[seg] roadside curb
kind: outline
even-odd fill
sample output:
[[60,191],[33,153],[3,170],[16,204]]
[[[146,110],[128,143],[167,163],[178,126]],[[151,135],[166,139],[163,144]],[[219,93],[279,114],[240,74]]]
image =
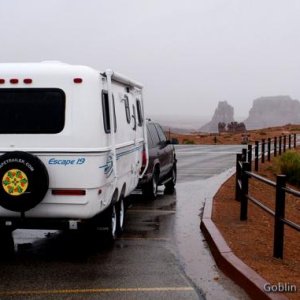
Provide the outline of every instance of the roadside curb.
[[264,292],[264,286],[269,282],[263,278],[236,256],[226,242],[221,233],[211,218],[212,214],[213,201],[213,197],[205,200],[205,205],[203,215],[200,226],[202,232],[208,244],[218,267],[231,279],[242,288],[244,289],[249,296],[253,299],[287,300],[288,298],[281,294],[270,293]]

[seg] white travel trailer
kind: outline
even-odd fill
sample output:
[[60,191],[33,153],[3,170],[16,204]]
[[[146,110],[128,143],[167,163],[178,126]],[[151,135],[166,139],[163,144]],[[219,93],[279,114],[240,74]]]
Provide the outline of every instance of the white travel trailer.
[[124,197],[128,196],[136,187],[143,168],[147,163],[146,134],[143,109],[142,85],[124,76],[109,70],[102,73],[86,66],[75,66],[57,62],[43,62],[41,63],[14,63],[0,64],[0,232],[5,235],[17,228],[65,229],[96,228],[107,228],[111,238],[115,238],[117,232],[123,230],[124,212]]

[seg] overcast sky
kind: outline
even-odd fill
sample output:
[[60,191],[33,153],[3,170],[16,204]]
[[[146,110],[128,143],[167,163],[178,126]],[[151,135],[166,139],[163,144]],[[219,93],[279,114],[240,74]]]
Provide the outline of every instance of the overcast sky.
[[148,115],[158,114],[192,116],[211,116],[216,108],[218,101],[225,100],[234,107],[236,116],[247,116],[254,99],[263,96],[288,95],[295,99],[300,99],[300,0],[129,0],[0,0],[0,62],[36,62],[44,60],[60,60],[67,63],[88,65],[100,70],[110,68],[143,83],[145,87],[145,107]]

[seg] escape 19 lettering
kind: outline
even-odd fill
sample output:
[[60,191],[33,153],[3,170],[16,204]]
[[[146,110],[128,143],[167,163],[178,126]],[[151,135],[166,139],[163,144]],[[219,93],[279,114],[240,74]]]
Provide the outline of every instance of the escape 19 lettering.
[[50,158],[48,162],[49,165],[61,165],[65,166],[72,165],[81,165],[85,163],[86,159],[84,158],[79,158],[75,160],[68,160],[62,159]]

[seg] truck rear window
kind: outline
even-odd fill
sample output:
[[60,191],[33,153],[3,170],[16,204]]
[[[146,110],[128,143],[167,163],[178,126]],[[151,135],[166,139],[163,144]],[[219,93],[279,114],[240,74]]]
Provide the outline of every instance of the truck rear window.
[[0,89],[0,133],[4,134],[17,133],[21,134],[32,133],[58,133],[63,130],[65,121],[65,94],[62,90],[53,88],[12,88],[6,89]]

